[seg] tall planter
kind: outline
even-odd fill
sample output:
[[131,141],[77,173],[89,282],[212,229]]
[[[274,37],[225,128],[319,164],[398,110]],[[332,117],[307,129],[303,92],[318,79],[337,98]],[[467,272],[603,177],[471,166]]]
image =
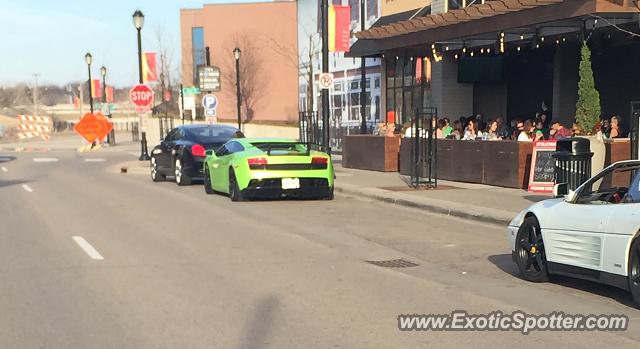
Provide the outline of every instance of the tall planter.
[[576,106],[576,123],[581,126],[583,130],[589,134],[593,134],[595,126],[600,122],[601,109],[599,92],[595,87],[594,78],[591,61],[591,52],[586,42],[583,42],[581,49],[581,58],[579,66],[578,99]]

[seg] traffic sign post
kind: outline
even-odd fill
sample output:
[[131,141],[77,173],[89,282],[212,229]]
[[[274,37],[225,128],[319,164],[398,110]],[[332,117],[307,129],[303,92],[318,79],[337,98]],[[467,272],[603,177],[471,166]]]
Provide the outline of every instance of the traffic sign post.
[[332,73],[321,73],[318,78],[318,82],[320,89],[330,89],[333,85],[334,77]]
[[218,100],[216,96],[212,94],[208,94],[202,97],[202,104],[204,109],[204,113],[206,117],[215,117],[217,113],[216,114],[216,109],[218,104]]
[[113,127],[112,123],[101,113],[86,113],[74,127],[74,131],[82,137],[88,142],[92,144],[97,140],[101,141],[112,131]]
[[148,112],[151,108],[154,98],[154,93],[152,89],[147,85],[143,84],[139,84],[130,89],[129,96],[130,100],[136,107],[136,112]]
[[221,74],[219,68],[214,66],[203,66],[198,68],[198,81],[199,89],[203,91],[212,92],[216,92],[220,91],[220,80]]

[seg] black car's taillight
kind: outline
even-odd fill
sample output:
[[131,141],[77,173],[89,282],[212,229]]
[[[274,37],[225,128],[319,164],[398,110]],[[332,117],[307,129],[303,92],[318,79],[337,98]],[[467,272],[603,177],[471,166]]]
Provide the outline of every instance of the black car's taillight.
[[204,157],[205,155],[206,150],[205,149],[202,145],[196,144],[192,146],[191,147],[191,152],[193,156]]

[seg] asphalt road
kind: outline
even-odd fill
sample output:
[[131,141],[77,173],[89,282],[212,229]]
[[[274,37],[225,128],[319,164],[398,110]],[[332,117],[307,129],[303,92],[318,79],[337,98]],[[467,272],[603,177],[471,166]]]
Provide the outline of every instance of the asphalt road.
[[[113,151],[86,153],[55,151],[44,153],[0,153],[0,348],[299,348],[532,347],[595,347],[638,348],[640,339],[640,310],[634,309],[630,296],[614,288],[563,278],[547,284],[531,284],[516,278],[504,227],[482,224],[341,196],[332,201],[290,201],[233,203],[221,195],[206,196],[200,185],[179,188],[173,183],[152,183],[147,175],[119,172],[119,164],[135,159],[132,153]],[[558,311],[574,314],[626,314],[632,319],[629,330],[622,332],[535,332],[525,336],[517,332],[402,332],[397,329],[397,315],[447,313],[457,309],[477,313],[520,310],[536,314]],[[401,258],[419,265],[411,268],[385,268],[366,263]]]

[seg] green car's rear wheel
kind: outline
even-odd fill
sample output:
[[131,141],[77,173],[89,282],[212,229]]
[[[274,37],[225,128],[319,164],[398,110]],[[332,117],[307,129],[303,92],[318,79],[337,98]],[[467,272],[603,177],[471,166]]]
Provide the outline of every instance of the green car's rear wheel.
[[205,164],[204,179],[204,185],[205,193],[208,194],[214,194],[215,192],[212,186],[211,180],[210,176],[209,171],[206,165]]
[[244,201],[245,199],[242,194],[237,183],[236,177],[234,171],[230,168],[229,175],[229,196],[231,200],[231,201],[235,202]]

